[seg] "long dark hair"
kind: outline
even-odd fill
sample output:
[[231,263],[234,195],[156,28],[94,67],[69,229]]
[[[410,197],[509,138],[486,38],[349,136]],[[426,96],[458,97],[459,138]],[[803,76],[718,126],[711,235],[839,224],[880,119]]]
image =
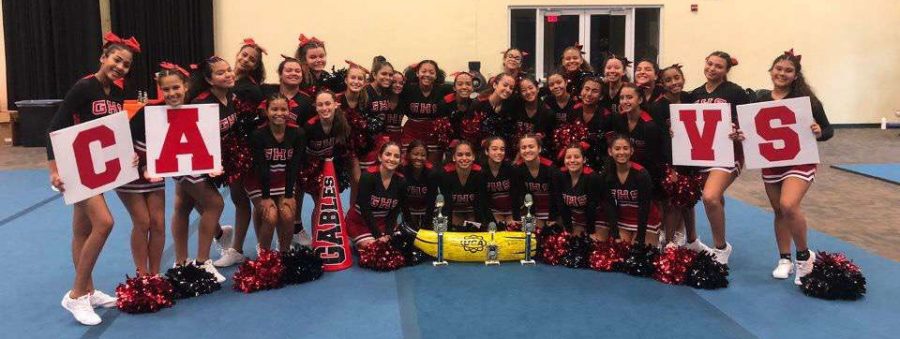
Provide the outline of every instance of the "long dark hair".
[[248,48],[252,48],[257,52],[258,56],[255,68],[248,73],[247,74],[252,80],[259,84],[263,83],[265,80],[265,69],[263,59],[264,50],[260,46],[253,44],[244,44],[241,48],[238,53],[240,54],[244,49]]
[[321,48],[325,51],[327,56],[327,51],[323,42],[313,40],[298,46],[295,55],[295,57],[300,63],[303,74],[303,78],[301,82],[301,87],[307,87],[315,85],[317,81],[309,65],[307,64],[306,55],[309,50],[316,48]]
[[[350,126],[346,118],[346,114],[340,107],[336,107],[334,112],[333,121],[331,132],[337,140],[337,144],[342,145],[348,145],[350,133]],[[331,90],[324,89],[317,92],[314,100],[323,94],[330,95],[337,105],[337,96]]]
[[796,77],[790,86],[791,94],[798,97],[806,96],[810,97],[811,102],[815,103],[820,102],[813,90],[808,84],[804,75],[802,72],[802,66],[799,57],[786,53],[782,54],[774,59],[769,70],[770,72],[778,62],[785,60],[789,61],[795,69]]
[[216,56],[212,56],[197,64],[198,69],[192,74],[192,78],[189,87],[189,99],[185,102],[190,102],[201,93],[210,90],[211,86],[208,81],[208,80],[212,78],[212,70],[211,66],[216,63],[221,61],[227,63],[227,61],[220,57]]
[[733,57],[728,53],[723,51],[714,51],[708,55],[706,59],[707,59],[711,56],[716,56],[725,60],[726,62],[726,73],[723,77],[723,81],[728,81],[727,74],[734,65],[735,67],[738,63],[737,59]]
[[[604,159],[604,179],[608,182],[612,182],[618,180],[616,170],[616,164],[614,160],[610,155],[606,155]],[[620,133],[616,133],[610,140],[608,145],[608,149],[612,149],[616,141],[621,140],[625,140],[629,145],[634,152],[634,142],[628,135]]]

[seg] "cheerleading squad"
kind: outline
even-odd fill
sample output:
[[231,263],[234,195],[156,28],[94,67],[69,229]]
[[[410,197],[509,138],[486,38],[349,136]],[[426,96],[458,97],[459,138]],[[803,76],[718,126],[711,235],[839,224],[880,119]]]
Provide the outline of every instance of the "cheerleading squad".
[[[175,177],[174,211],[170,222],[177,267],[191,267],[212,276],[218,284],[226,280],[216,269],[244,262],[244,243],[251,221],[258,240],[257,253],[270,251],[277,236],[277,251],[289,253],[293,243],[309,246],[311,240],[300,223],[303,197],[309,193],[317,205],[326,158],[333,160],[341,190],[349,187],[352,205],[346,216],[347,231],[360,253],[385,246],[419,228],[430,229],[439,193],[446,201],[439,212],[448,217],[453,231],[485,231],[491,221],[508,230],[521,230],[522,215],[535,215],[538,229],[559,229],[591,241],[677,247],[708,253],[720,264],[726,265],[733,248],[726,238],[724,192],[740,173],[742,132],[736,125],[731,133],[738,161],[727,169],[672,166],[668,105],[683,103],[728,103],[734,106],[751,102],[751,95],[726,77],[737,61],[726,53],[715,51],[705,58],[705,83],[692,91],[684,91],[685,77],[679,64],[660,69],[652,59],[634,64],[634,83],[630,78],[630,61],[613,55],[595,73],[578,45],[564,49],[559,67],[542,85],[521,68],[527,53],[512,47],[503,53],[503,72],[489,79],[483,91],[475,92],[476,75],[461,71],[447,75],[434,60],[423,60],[401,71],[382,57],[375,57],[370,68],[348,61],[345,69],[328,73],[325,42],[302,35],[294,57],[283,55],[277,67],[278,83],[266,83],[263,58],[267,51],[250,39],[243,41],[233,62],[214,56],[200,62],[192,74],[177,65],[163,62],[157,75],[158,99],[153,104],[175,107],[185,104],[211,103],[219,106],[223,166],[209,175]],[[165,239],[165,184],[145,172],[143,109],[130,120],[140,178],[115,190],[132,218],[131,249],[138,276],[159,276]],[[796,270],[795,281],[811,271],[816,256],[808,248],[806,222],[799,205],[815,176],[816,164],[763,170],[766,191],[775,212],[775,235],[780,257],[772,276],[785,280]],[[117,299],[94,288],[91,272],[114,223],[102,193],[74,205],[72,253],[76,276],[61,304],[81,323],[94,326],[102,321],[93,308],[117,306]],[[50,132],[121,111],[125,95],[122,84],[140,47],[135,39],[124,40],[108,32],[97,72],[76,82],[51,123]],[[769,70],[774,87],[757,101],[810,96],[816,123],[809,128],[821,142],[834,135],[821,104],[804,80],[799,56],[792,51],[776,56]],[[713,246],[706,246],[696,237],[694,204],[702,199],[712,230]],[[196,253],[188,254],[189,216],[194,210],[200,214]],[[235,210],[234,226],[218,224],[226,202],[218,189],[226,187]],[[49,145],[50,184],[64,190]],[[213,241],[223,248],[221,257],[213,261],[210,254]],[[531,211],[522,208],[528,194],[534,199]],[[791,243],[796,251],[796,263],[792,260]],[[412,251],[408,243],[398,250]]]

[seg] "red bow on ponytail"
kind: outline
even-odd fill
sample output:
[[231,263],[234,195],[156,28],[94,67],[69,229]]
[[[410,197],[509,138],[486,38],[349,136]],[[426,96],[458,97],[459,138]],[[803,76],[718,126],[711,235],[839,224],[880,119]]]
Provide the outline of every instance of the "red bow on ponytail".
[[133,36],[127,39],[122,39],[112,32],[107,32],[103,37],[106,44],[119,44],[123,45],[127,47],[135,53],[140,53],[141,51],[139,42]]
[[159,64],[162,69],[173,71],[177,71],[184,75],[184,76],[188,78],[190,77],[189,73],[185,69],[178,65],[170,62],[164,61]]
[[245,38],[243,41],[243,46],[251,46],[256,48],[260,50],[262,54],[266,54],[267,56],[267,52],[264,48],[257,44],[253,38]]

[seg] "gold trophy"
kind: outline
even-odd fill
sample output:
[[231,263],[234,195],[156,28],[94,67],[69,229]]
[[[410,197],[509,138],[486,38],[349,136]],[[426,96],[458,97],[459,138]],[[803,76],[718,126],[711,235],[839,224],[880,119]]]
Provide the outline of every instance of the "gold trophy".
[[489,222],[488,229],[490,238],[486,247],[486,255],[485,266],[500,265],[500,261],[498,260],[499,254],[499,249],[497,244],[495,240],[495,235],[497,230],[497,226],[495,222]]
[[444,205],[444,199],[442,195],[438,194],[435,201],[435,206],[438,214],[433,219],[433,229],[437,236],[437,252],[436,259],[433,263],[433,266],[445,266],[449,263],[443,259],[444,243],[444,234],[448,229],[448,218],[442,214],[442,208]]
[[535,217],[531,213],[531,207],[533,204],[533,199],[531,194],[526,194],[524,201],[524,205],[527,211],[526,216],[524,216],[522,220],[523,226],[523,230],[525,234],[525,258],[519,262],[523,265],[534,265],[535,263],[531,256],[532,240],[532,235],[535,230],[536,224]]

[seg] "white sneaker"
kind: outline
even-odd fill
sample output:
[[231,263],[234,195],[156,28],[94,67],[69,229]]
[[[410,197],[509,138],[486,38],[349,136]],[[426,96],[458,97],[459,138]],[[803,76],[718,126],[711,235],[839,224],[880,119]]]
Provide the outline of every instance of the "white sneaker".
[[214,240],[219,249],[219,251],[224,253],[224,251],[232,247],[232,242],[234,233],[234,229],[232,225],[221,225],[222,235],[217,239],[214,238]]
[[794,266],[791,260],[782,258],[778,260],[778,263],[776,267],[772,272],[773,278],[780,279],[787,279],[793,271]]
[[213,265],[217,267],[227,267],[235,265],[241,263],[245,258],[243,254],[232,248],[226,248],[222,253],[221,257],[213,262]]
[[221,274],[218,271],[213,264],[211,260],[207,260],[199,266],[203,269],[213,275],[217,283],[222,283],[226,281],[226,278]]
[[96,325],[101,323],[101,318],[95,312],[91,305],[90,294],[89,294],[73,299],[69,296],[71,291],[67,291],[63,297],[61,303],[62,307],[69,311],[80,324],[91,326]]
[[697,253],[706,252],[712,253],[710,248],[706,245],[698,238],[693,242],[687,242],[682,246]]
[[673,243],[678,246],[684,247],[686,244],[686,237],[684,233],[680,232],[675,232],[673,238]]
[[722,249],[712,248],[712,252],[715,258],[715,260],[724,265],[727,265],[729,258],[733,251],[733,247],[726,241],[726,248]]
[[816,253],[809,251],[810,255],[809,259],[804,261],[798,260],[796,262],[796,270],[794,283],[797,285],[802,285],[801,278],[811,273],[813,269],[816,258]]
[[111,308],[116,307],[117,298],[111,296],[99,290],[95,290],[90,294],[90,298],[89,298],[91,306],[95,308],[98,307],[107,308]]
[[301,246],[310,247],[312,242],[310,235],[305,232],[305,230],[294,234],[292,240],[292,245],[296,244]]

